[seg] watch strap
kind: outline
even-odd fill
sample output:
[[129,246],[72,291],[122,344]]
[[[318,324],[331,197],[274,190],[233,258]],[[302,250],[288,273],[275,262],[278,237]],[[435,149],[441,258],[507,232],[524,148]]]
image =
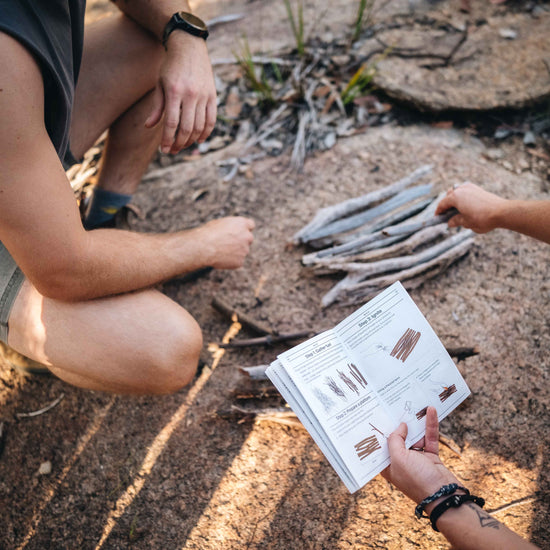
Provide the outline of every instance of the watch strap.
[[[199,37],[205,40],[208,38],[209,34],[205,24],[197,17],[191,14],[184,12],[176,12],[170,19],[166,25],[163,32],[162,43],[166,50],[167,40],[172,32],[177,29],[186,32],[191,35]],[[182,15],[196,20],[199,25],[194,25],[186,20]]]

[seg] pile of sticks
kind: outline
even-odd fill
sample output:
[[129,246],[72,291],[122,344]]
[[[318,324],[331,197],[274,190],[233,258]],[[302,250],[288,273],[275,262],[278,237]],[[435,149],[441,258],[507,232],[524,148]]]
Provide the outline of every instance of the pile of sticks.
[[292,237],[293,244],[307,244],[318,250],[303,256],[302,263],[320,274],[335,272],[347,272],[346,277],[337,283],[322,299],[322,305],[326,307],[336,302],[348,305],[366,301],[382,289],[399,280],[407,289],[416,288],[428,279],[437,276],[459,259],[467,254],[473,242],[473,233],[469,230],[449,230],[446,223],[457,211],[453,209],[440,216],[433,215],[442,196],[433,194],[431,183],[411,186],[432,171],[432,166],[425,165],[398,181],[380,189],[319,210],[312,220]]

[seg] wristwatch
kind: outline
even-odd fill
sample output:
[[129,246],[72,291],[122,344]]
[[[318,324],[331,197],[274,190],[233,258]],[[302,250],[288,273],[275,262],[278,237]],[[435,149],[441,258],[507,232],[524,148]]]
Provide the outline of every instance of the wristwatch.
[[163,35],[162,42],[165,48],[168,39],[173,30],[179,29],[192,35],[202,38],[206,40],[209,34],[207,27],[203,20],[193,14],[182,11],[181,12],[177,12],[171,17],[164,30]]

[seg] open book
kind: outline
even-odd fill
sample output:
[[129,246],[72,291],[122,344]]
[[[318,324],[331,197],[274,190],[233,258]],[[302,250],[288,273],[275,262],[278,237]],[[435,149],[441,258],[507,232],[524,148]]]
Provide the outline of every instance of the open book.
[[470,391],[451,358],[427,321],[401,284],[396,282],[336,326],[281,354],[267,369],[267,374],[323,452],[350,492],[355,492],[391,463],[386,439],[402,421],[408,424],[407,446],[411,446],[424,436],[426,407],[435,406],[439,419],[443,419],[469,395]]

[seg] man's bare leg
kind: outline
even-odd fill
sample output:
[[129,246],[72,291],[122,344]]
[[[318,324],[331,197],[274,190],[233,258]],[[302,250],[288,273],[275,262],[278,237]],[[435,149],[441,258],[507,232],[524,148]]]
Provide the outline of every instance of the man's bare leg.
[[71,128],[71,151],[77,159],[89,149],[106,128],[110,128],[103,156],[97,186],[106,190],[129,195],[135,191],[160,141],[161,123],[153,128],[145,128],[145,122],[152,109],[152,91],[156,84],[164,50],[157,40],[128,18],[121,15],[102,20],[86,27],[83,60],[75,95],[75,100]]
[[[42,297],[30,283],[26,280],[15,302],[9,320],[9,345],[26,356],[48,366],[53,373],[69,383],[89,389],[137,393],[162,393],[174,391],[188,383],[193,377],[202,345],[202,338],[199,326],[184,309],[157,291],[148,290],[84,302],[62,302]],[[156,41],[130,20],[122,16],[99,22],[86,31],[84,57],[75,99],[75,107],[71,131],[71,148],[75,156],[82,156],[106,128],[111,127],[98,184],[106,189],[129,194],[135,190],[154,150],[158,147],[160,128],[146,129],[144,123],[149,113],[150,93],[155,84],[163,49]]]
[[62,379],[79,387],[123,393],[164,393],[176,391],[191,381],[194,375],[202,345],[201,331],[194,319],[180,306],[156,290],[140,291],[123,295],[77,303],[62,302],[42,297],[26,280],[14,304],[10,318],[8,344],[21,353],[49,367],[52,372]]

